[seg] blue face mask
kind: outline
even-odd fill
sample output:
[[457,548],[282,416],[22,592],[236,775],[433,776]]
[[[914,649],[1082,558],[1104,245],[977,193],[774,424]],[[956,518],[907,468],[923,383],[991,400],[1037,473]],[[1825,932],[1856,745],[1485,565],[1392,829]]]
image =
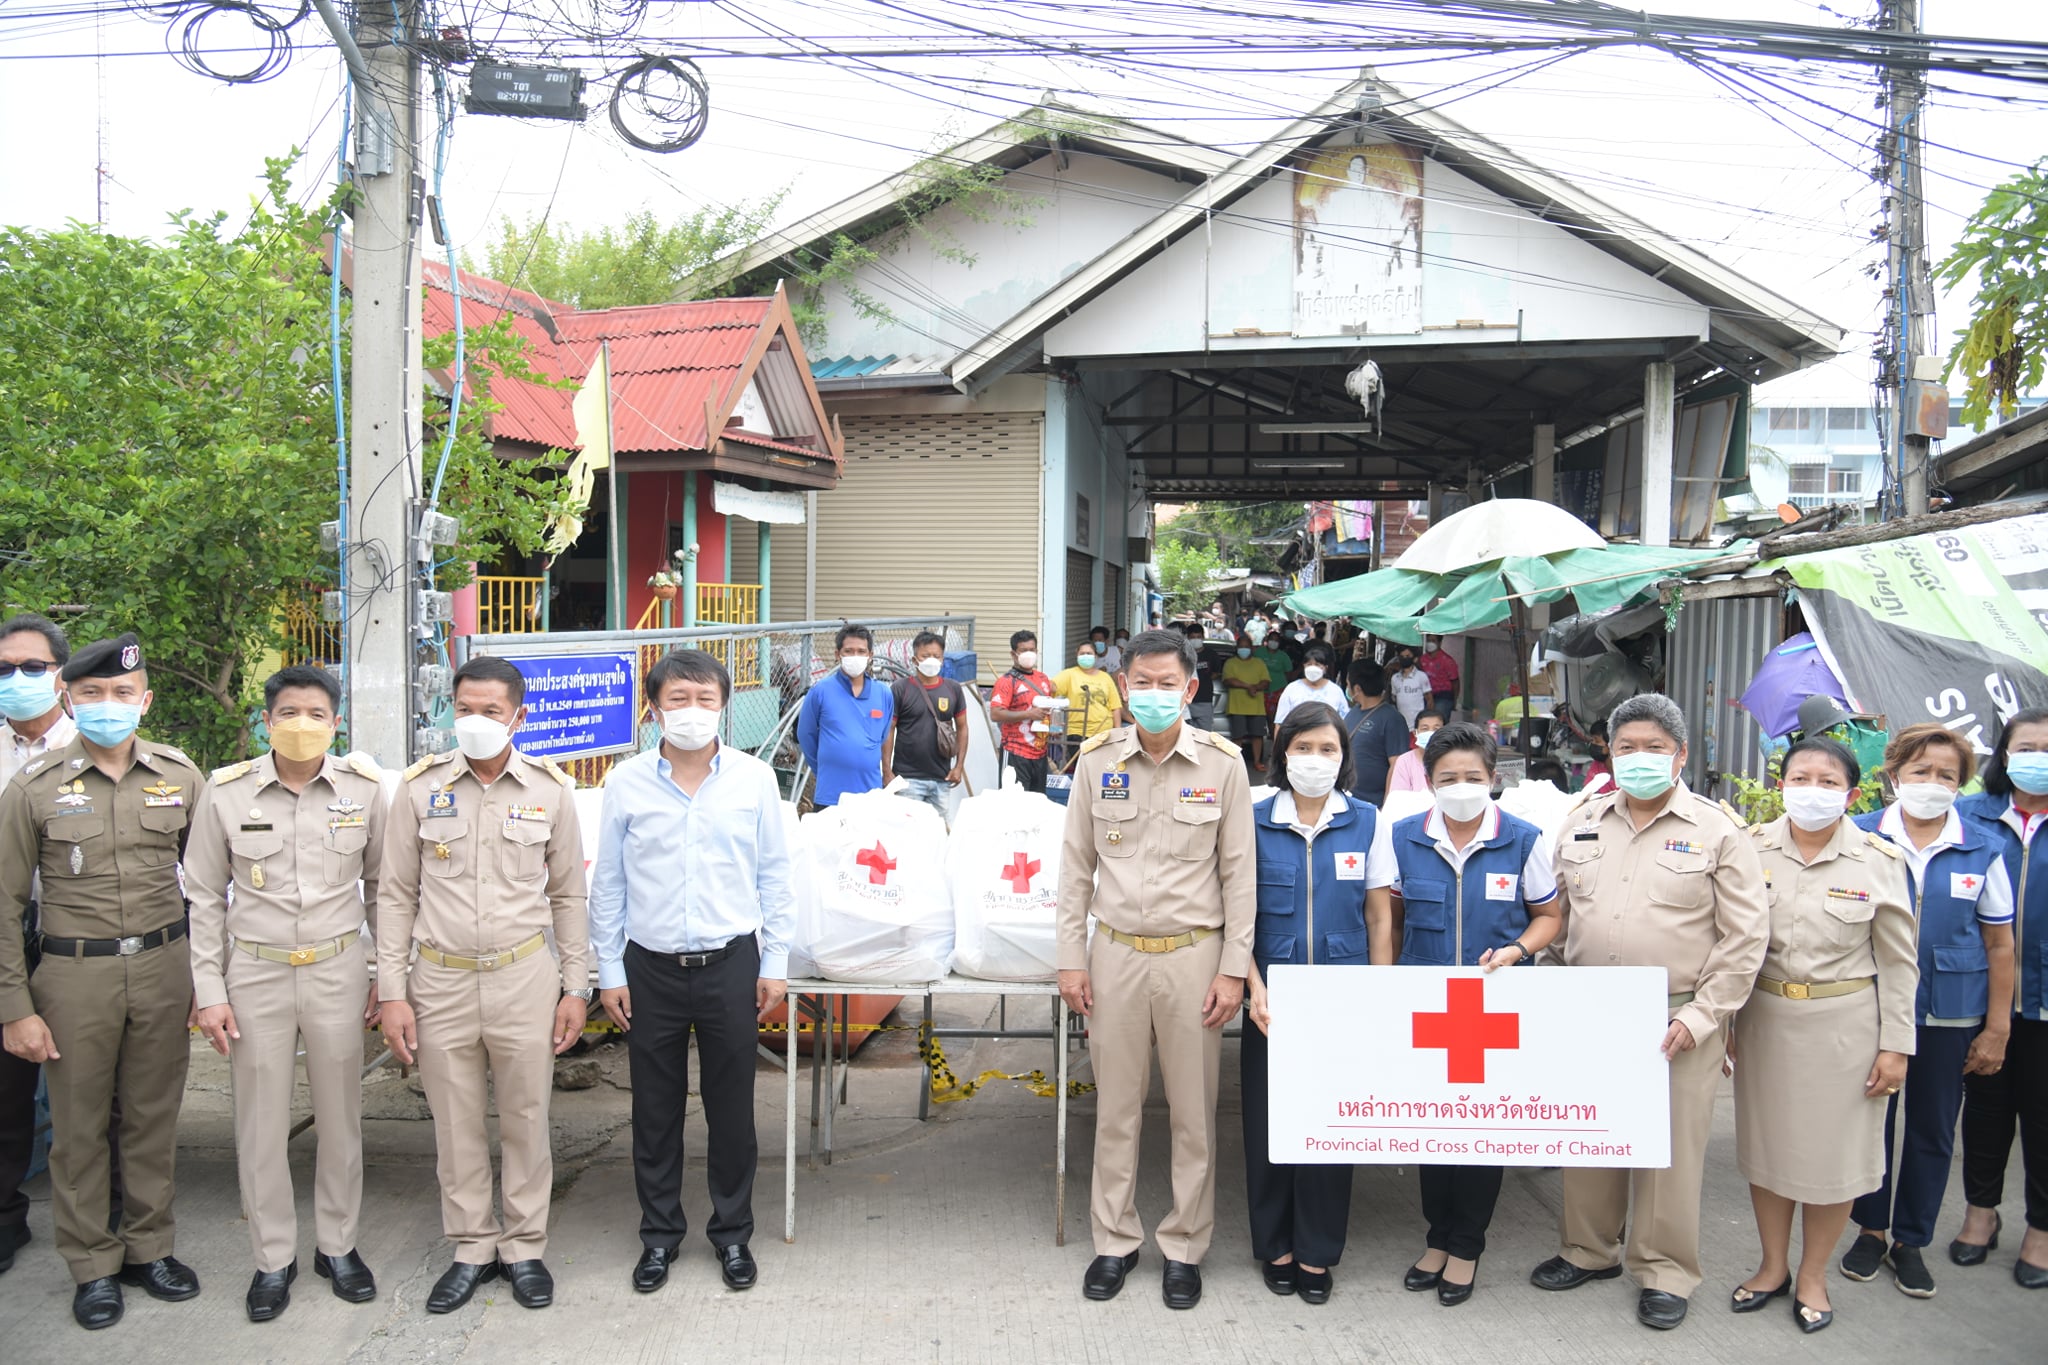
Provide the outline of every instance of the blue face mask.
[[79,703],[75,708],[75,720],[79,731],[86,739],[104,748],[113,748],[125,743],[137,730],[142,714],[142,707],[138,704],[109,701]]
[[1135,720],[1147,733],[1159,734],[1169,729],[1182,718],[1183,700],[1181,691],[1147,690],[1135,690],[1128,693],[1127,704]]
[[2005,770],[2013,785],[2021,791],[2035,796],[2048,794],[2048,752],[2028,752],[2024,753],[2009,753],[2006,759]]
[[45,714],[58,703],[55,692],[56,670],[53,666],[38,677],[32,677],[19,669],[0,680],[0,715],[11,721],[30,721]]

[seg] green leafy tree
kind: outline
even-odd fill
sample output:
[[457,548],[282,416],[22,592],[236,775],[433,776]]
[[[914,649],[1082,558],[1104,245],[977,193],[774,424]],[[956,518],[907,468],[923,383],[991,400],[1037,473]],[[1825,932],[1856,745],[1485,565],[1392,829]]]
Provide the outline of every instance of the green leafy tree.
[[1223,567],[1213,547],[1202,543],[1189,543],[1163,536],[1157,543],[1156,556],[1161,576],[1161,589],[1169,613],[1199,611],[1207,607],[1215,594],[1211,586]]
[[[0,471],[0,612],[30,609],[57,616],[80,643],[134,629],[145,642],[156,700],[145,729],[207,765],[246,755],[261,659],[283,646],[281,606],[333,583],[336,565],[320,548],[319,525],[337,515],[337,453],[329,384],[332,329],[323,237],[333,204],[304,209],[293,203],[289,158],[268,161],[266,190],[238,232],[224,215],[175,214],[163,242],[117,237],[78,223],[53,233],[0,227]],[[442,504],[466,525],[458,563],[537,545],[551,485],[545,472],[502,466],[489,453],[480,418],[489,411],[487,387],[465,413]],[[516,361],[516,338],[472,334],[479,376]]]
[[479,269],[486,275],[579,309],[666,303],[681,297],[713,297],[729,282],[712,267],[718,258],[763,234],[785,196],[778,193],[760,201],[721,208],[706,207],[679,221],[667,221],[644,209],[629,215],[622,224],[588,231],[552,226],[544,217],[517,224],[508,217],[500,221],[498,239],[486,245]]
[[1189,505],[1158,532],[1160,542],[1210,543],[1221,565],[1264,573],[1279,573],[1279,550],[1277,546],[1257,543],[1261,538],[1272,536],[1286,525],[1300,518],[1299,504],[1273,504],[1194,503]]
[[1997,185],[1965,226],[1954,251],[1935,268],[1935,278],[1951,289],[1975,272],[1977,288],[1968,325],[1960,329],[1948,362],[1947,375],[1964,377],[1962,422],[1981,429],[1994,415],[2003,420],[2015,414],[2020,394],[2039,389],[2048,357],[2048,157]]

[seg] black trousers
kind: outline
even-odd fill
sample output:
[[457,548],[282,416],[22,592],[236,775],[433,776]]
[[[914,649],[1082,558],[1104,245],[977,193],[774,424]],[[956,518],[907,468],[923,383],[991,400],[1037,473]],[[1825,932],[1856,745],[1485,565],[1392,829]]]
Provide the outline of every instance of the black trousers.
[[1496,1166],[1423,1165],[1418,1167],[1422,1210],[1428,1225],[1426,1246],[1464,1260],[1478,1260],[1485,1250],[1487,1233],[1503,1181],[1503,1168]]
[[1265,1034],[1247,1020],[1241,1043],[1242,1114],[1250,1229],[1254,1254],[1260,1261],[1272,1261],[1291,1253],[1297,1263],[1326,1268],[1339,1264],[1346,1242],[1354,1171],[1352,1164],[1286,1164],[1269,1161],[1268,1141],[1269,1043]]
[[0,1231],[7,1231],[26,1225],[30,1202],[19,1192],[31,1160],[36,1119],[34,1098],[40,1074],[40,1066],[0,1051]]
[[1004,762],[1016,775],[1017,784],[1022,790],[1042,794],[1046,788],[1048,762],[1045,756],[1031,758],[1005,750],[1003,757]]
[[2048,1231],[2048,1022],[2014,1017],[2004,1066],[1996,1074],[1965,1076],[1962,1122],[1964,1194],[1970,1205],[1994,1209],[2002,1202],[2008,1158],[2016,1126],[2023,1151],[2025,1218],[2030,1227]]
[[750,935],[725,959],[701,968],[684,968],[674,956],[654,953],[629,940],[623,957],[633,1012],[627,1040],[631,1075],[634,1179],[642,1214],[641,1239],[645,1247],[675,1248],[688,1231],[680,1196],[684,1161],[684,1122],[689,1090],[688,1044],[694,1029],[701,1072],[699,1084],[707,1130],[708,1185],[713,1210],[706,1232],[715,1248],[748,1243],[754,1231],[751,1202],[758,1152],[754,1105],[758,1027],[755,1000],[759,963],[758,941]]

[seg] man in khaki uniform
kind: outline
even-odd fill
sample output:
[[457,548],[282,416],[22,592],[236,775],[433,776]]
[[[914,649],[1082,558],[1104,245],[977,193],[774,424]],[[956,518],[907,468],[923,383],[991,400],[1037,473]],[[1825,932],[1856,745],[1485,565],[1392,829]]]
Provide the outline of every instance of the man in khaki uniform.
[[[71,743],[27,765],[0,796],[0,925],[18,923],[40,872],[40,964],[30,979],[19,936],[0,932],[0,1020],[8,1053],[44,1065],[52,1116],[51,1185],[57,1247],[76,1280],[73,1317],[88,1330],[110,1326],[121,1317],[123,1281],[169,1302],[197,1295],[198,1277],[174,1257],[175,1227],[172,1211],[177,1120],[188,1066],[191,986],[184,901],[176,872],[201,774],[178,749],[138,739],[135,732],[151,700],[141,647],[130,634],[79,649],[63,670],[80,736]],[[109,1230],[109,1115],[118,1090],[124,1202],[118,1232]]]
[[[1091,1051],[1097,1084],[1097,1118],[1091,1208],[1096,1256],[1083,1280],[1086,1297],[1105,1301],[1119,1292],[1145,1235],[1136,1207],[1138,1146],[1155,1039],[1170,1112],[1174,1209],[1156,1230],[1165,1265],[1162,1296],[1171,1308],[1193,1308],[1201,1296],[1199,1264],[1209,1245],[1214,1224],[1215,1122],[1222,1025],[1238,1011],[1250,960],[1256,905],[1254,837],[1248,779],[1238,749],[1219,735],[1183,724],[1181,715],[1197,683],[1192,644],[1180,633],[1149,631],[1134,637],[1124,653],[1123,698],[1137,723],[1091,739],[1076,761],[1063,850],[1059,903],[1059,986],[1069,1006],[1090,1018]],[[1085,934],[1091,911],[1099,921],[1092,945]]]
[[[520,1305],[539,1309],[552,1301],[553,1283],[544,1263],[552,1174],[549,1121],[553,1058],[579,1039],[590,997],[585,869],[571,779],[550,761],[525,758],[509,742],[525,715],[523,675],[503,659],[480,655],[457,670],[454,682],[455,733],[461,751],[422,760],[408,769],[391,811],[379,891],[378,984],[384,1035],[402,1064],[418,1059],[435,1126],[445,1234],[456,1244],[455,1260],[428,1297],[429,1312],[448,1313],[468,1302],[478,1284],[504,1273]],[[503,1222],[493,1213],[485,1073],[492,1081],[500,1122]],[[552,927],[559,961],[548,953],[544,932]]]
[[1595,797],[1575,810],[1560,834],[1554,857],[1567,917],[1562,959],[1569,966],[1650,965],[1667,970],[1670,1019],[1661,1046],[1670,1064],[1671,1166],[1661,1170],[1570,1168],[1563,1173],[1562,1252],[1531,1272],[1538,1288],[1560,1291],[1621,1274],[1625,1223],[1627,1268],[1640,1284],[1637,1314],[1643,1325],[1667,1331],[1684,1321],[1689,1294],[1700,1284],[1699,1219],[1704,1159],[1725,1046],[1724,1024],[1747,1001],[1768,945],[1769,923],[1764,880],[1754,845],[1730,811],[1689,791],[1679,779],[1687,753],[1684,715],[1668,697],[1647,693],[1621,703],[1608,721],[1618,791]]
[[303,1037],[318,1143],[315,1183],[316,1271],[348,1303],[375,1298],[374,1278],[355,1250],[362,1189],[361,1088],[364,1022],[375,1011],[362,935],[366,916],[374,923],[385,808],[376,764],[361,755],[331,756],[341,686],[322,669],[302,665],[281,669],[264,684],[270,753],[217,770],[195,808],[185,867],[191,903],[191,955],[198,1026],[233,1069],[238,1175],[256,1263],[246,1305],[251,1321],[272,1320],[285,1310],[296,1274],[297,1226],[288,1152],[298,1042]]

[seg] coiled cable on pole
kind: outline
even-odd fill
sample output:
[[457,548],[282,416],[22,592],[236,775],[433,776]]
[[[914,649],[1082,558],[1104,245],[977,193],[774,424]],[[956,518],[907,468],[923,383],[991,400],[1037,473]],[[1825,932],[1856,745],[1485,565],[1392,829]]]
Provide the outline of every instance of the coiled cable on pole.
[[[657,55],[643,55],[617,76],[609,103],[610,122],[621,139],[639,149],[657,153],[672,153],[690,147],[702,137],[708,123],[709,109],[708,82],[696,64],[688,59]],[[644,135],[628,123],[629,110],[643,124],[658,131]]]

